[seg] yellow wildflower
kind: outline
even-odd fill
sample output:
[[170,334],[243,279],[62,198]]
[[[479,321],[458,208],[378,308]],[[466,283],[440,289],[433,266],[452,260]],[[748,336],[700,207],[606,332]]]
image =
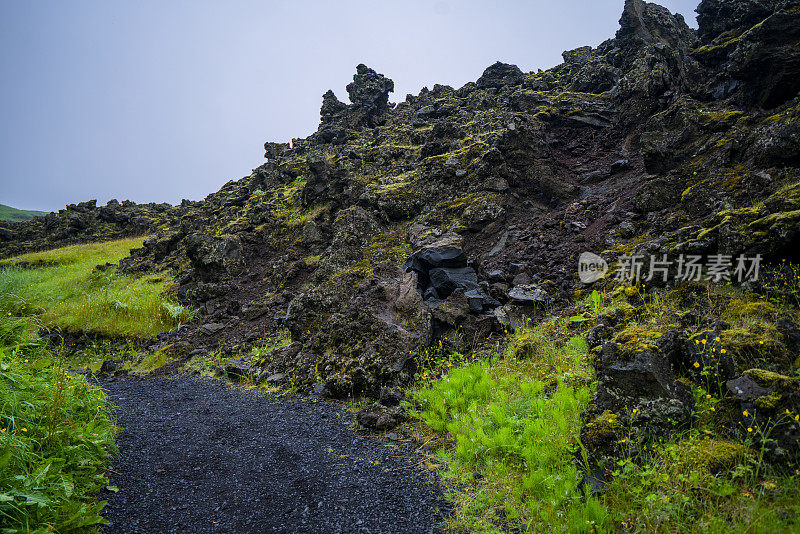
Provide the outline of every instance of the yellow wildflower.
[[696,368],[699,368],[700,366],[701,365],[697,362],[694,362],[693,366]]
[[745,417],[748,417],[749,416],[749,412],[746,410],[742,412]]
[[748,427],[747,430],[748,432],[752,432],[753,431],[752,427]]

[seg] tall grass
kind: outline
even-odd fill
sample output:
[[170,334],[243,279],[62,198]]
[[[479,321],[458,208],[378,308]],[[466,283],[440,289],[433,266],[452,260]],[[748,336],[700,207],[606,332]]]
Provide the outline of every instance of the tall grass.
[[590,392],[581,379],[589,373],[585,345],[580,339],[571,339],[562,347],[541,327],[510,335],[508,349],[492,361],[477,362],[453,370],[443,378],[416,391],[414,395],[421,408],[415,413],[434,432],[445,437],[451,444],[440,451],[440,458],[447,467],[444,475],[453,484],[452,499],[456,505],[451,527],[474,532],[496,532],[502,524],[523,525],[530,532],[599,532],[607,526],[608,514],[595,498],[584,493],[580,487],[581,475],[578,470],[580,413],[589,400]]
[[5,532],[84,532],[93,530],[105,521],[99,516],[104,504],[92,496],[109,483],[102,468],[116,450],[114,438],[116,431],[108,413],[105,394],[97,387],[88,385],[82,376],[68,376],[38,338],[35,328],[28,319],[4,316],[0,320],[0,524]]
[[6,314],[36,316],[43,325],[116,336],[152,337],[160,332],[171,329],[190,318],[189,310],[167,300],[163,294],[168,282],[162,276],[150,275],[137,278],[119,273],[112,267],[103,270],[95,269],[98,264],[115,263],[128,254],[130,249],[141,245],[142,237],[102,243],[72,246],[50,251],[27,254],[0,262],[0,312]]

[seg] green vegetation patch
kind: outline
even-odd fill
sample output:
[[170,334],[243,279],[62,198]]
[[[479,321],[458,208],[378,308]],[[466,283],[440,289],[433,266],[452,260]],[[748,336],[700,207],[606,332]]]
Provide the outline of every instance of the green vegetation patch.
[[96,532],[99,525],[107,522],[99,515],[106,502],[96,500],[95,494],[109,484],[103,468],[116,451],[115,438],[117,430],[110,418],[106,396],[99,387],[87,384],[85,377],[68,375],[35,333],[35,328],[27,319],[4,316],[0,317],[0,520],[5,532]]
[[581,425],[579,415],[588,402],[591,391],[574,378],[586,376],[590,371],[587,361],[585,343],[576,339],[559,340],[557,335],[547,335],[549,325],[512,334],[506,350],[492,359],[453,369],[441,379],[419,389],[413,394],[420,407],[416,414],[433,432],[443,438],[445,445],[437,454],[445,466],[444,475],[452,487],[449,496],[456,506],[449,523],[456,531],[497,532],[509,524],[521,526],[530,532],[586,532],[605,529],[609,515],[597,499],[584,493],[580,485],[581,477],[576,457],[581,457],[578,436]]
[[118,273],[113,266],[101,269],[94,267],[108,263],[114,264],[127,255],[131,249],[141,245],[143,238],[134,238],[102,243],[72,246],[49,251],[27,254],[0,262],[0,312],[7,315],[36,317],[43,326],[115,336],[152,337],[159,333],[173,328],[191,318],[190,310],[171,302],[163,293],[171,281],[160,275],[135,277]]

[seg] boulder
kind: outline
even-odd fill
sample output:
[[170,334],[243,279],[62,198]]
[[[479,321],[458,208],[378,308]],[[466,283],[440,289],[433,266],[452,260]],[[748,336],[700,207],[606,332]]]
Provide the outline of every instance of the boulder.
[[547,292],[538,285],[536,284],[530,284],[517,286],[508,291],[508,297],[514,302],[521,304],[533,305],[538,304],[543,304],[549,302],[551,299]]
[[[362,393],[376,396],[382,386],[390,386],[407,380],[404,369],[408,361],[414,358],[420,348],[429,345],[431,340],[431,319],[429,307],[425,305],[411,275],[406,274],[395,265],[385,262],[375,266],[373,274],[366,277],[359,271],[345,271],[298,296],[292,303],[285,322],[294,340],[302,343],[303,349],[285,370],[294,370],[297,385],[310,387],[321,379],[331,395],[341,397]],[[284,369],[275,368],[274,372],[284,372]]]
[[499,88],[505,86],[519,85],[524,82],[524,75],[520,69],[515,65],[503,63],[498,61],[486,69],[476,83],[477,87],[482,89],[489,88]]
[[198,333],[206,335],[212,335],[224,329],[226,325],[219,323],[205,323],[198,329]]
[[595,464],[603,466],[617,458],[619,451],[616,442],[623,437],[618,429],[628,425],[626,437],[631,441],[631,446],[635,448],[653,438],[666,436],[690,422],[694,401],[691,389],[685,384],[677,380],[665,355],[654,345],[644,344],[631,346],[613,341],[605,343],[594,363],[597,375],[597,389],[584,415],[586,423],[581,434],[590,456]]
[[253,376],[254,368],[250,362],[239,358],[228,360],[224,368],[227,375],[234,381],[239,381],[247,379]]
[[111,360],[106,360],[102,362],[99,372],[99,374],[104,375],[110,375],[116,372],[118,367],[117,363]]
[[185,240],[186,252],[195,272],[202,281],[210,282],[219,280],[226,275],[234,275],[241,271],[243,267],[242,245],[241,238],[235,235],[212,236],[198,233],[188,236]]
[[447,245],[433,245],[423,249],[412,255],[404,266],[406,270],[413,270],[420,272],[434,268],[441,267],[448,267],[453,268],[466,267],[468,262],[466,256],[461,248]]
[[467,258],[460,246],[460,238],[448,236],[424,246],[410,256],[403,266],[404,270],[416,274],[417,287],[425,302],[430,306],[435,306],[452,295],[456,290],[460,290],[466,297],[470,309],[475,313],[494,308],[501,304],[487,294],[479,287],[477,273],[473,267],[469,266]]
[[399,405],[405,398],[404,391],[398,387],[383,387],[380,391],[379,400],[382,405],[389,407]]
[[472,267],[464,267],[452,268],[443,267],[431,269],[428,273],[430,280],[430,284],[441,298],[446,298],[458,288],[465,289],[478,289],[478,283],[477,274]]

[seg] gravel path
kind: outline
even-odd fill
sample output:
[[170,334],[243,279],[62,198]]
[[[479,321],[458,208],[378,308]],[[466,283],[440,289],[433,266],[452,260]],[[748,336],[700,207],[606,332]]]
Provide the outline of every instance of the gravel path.
[[414,460],[402,447],[392,448],[377,438],[352,429],[353,415],[332,402],[312,402],[247,392],[217,381],[186,378],[155,378],[103,383],[116,407],[117,422],[125,429],[119,438],[121,453],[111,470],[111,483],[119,487],[119,492],[101,496],[109,501],[104,513],[111,523],[104,533],[228,532],[347,533],[428,533],[442,518],[443,501],[434,474],[413,466]]

